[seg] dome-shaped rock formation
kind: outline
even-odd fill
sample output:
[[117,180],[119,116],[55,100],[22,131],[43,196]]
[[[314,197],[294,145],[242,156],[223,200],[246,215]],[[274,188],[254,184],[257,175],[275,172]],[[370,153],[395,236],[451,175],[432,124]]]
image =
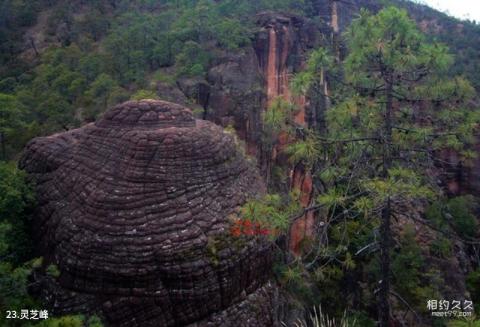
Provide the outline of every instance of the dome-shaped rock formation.
[[47,263],[55,263],[62,274],[48,282],[48,298],[57,312],[66,313],[78,310],[99,313],[113,326],[178,326],[194,323],[198,325],[234,325],[238,319],[249,319],[249,326],[269,326],[272,320],[268,302],[272,290],[267,284],[271,264],[270,245],[259,238],[233,238],[229,235],[230,221],[245,200],[263,193],[264,187],[254,167],[242,155],[231,136],[213,123],[195,119],[189,109],[165,101],[144,100],[127,102],[111,109],[98,121],[75,130],[34,139],[27,147],[19,165],[35,179],[38,198],[38,206],[33,225],[40,253]]

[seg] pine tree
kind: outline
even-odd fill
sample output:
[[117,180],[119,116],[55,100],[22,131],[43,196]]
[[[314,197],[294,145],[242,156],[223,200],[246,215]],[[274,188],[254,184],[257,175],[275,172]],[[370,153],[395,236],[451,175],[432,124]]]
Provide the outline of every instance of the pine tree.
[[6,148],[8,143],[13,143],[12,139],[17,129],[19,129],[24,123],[22,119],[24,115],[24,109],[21,105],[17,100],[15,96],[0,93],[0,160],[7,160],[7,152]]
[[[356,90],[345,101],[329,112],[329,133],[334,140],[355,136],[363,141],[344,144],[343,154],[353,162],[363,161],[369,173],[362,174],[360,191],[371,199],[380,217],[380,262],[381,280],[378,292],[378,311],[381,326],[389,326],[390,269],[390,252],[392,244],[391,220],[402,203],[430,196],[437,189],[425,173],[434,163],[435,150],[445,146],[459,149],[472,141],[471,136],[476,124],[476,113],[467,110],[469,96],[473,94],[471,86],[461,78],[448,79],[445,74],[453,61],[446,47],[439,44],[428,44],[406,12],[390,6],[373,16],[363,11],[358,19],[353,22],[347,33],[347,43],[349,53],[345,60],[346,81]],[[335,126],[335,122],[346,111],[347,125],[343,124]]]
[[[334,97],[336,102],[326,112],[326,130],[316,134],[310,144],[315,144],[318,155],[313,160],[304,140],[289,147],[293,160],[308,160],[310,167],[316,167],[317,184],[324,185],[326,190],[317,199],[317,206],[325,206],[331,214],[326,226],[343,216],[379,222],[380,280],[376,291],[380,326],[389,326],[390,310],[389,298],[393,292],[390,287],[392,238],[391,219],[414,202],[439,196],[441,192],[433,173],[439,149],[449,148],[462,154],[465,161],[473,154],[467,148],[473,141],[473,131],[477,125],[479,115],[471,107],[470,99],[475,91],[463,77],[449,77],[448,72],[453,60],[446,47],[440,44],[428,43],[405,11],[390,6],[373,16],[364,10],[352,24],[345,35],[348,54],[343,63],[343,87],[338,89]],[[294,79],[294,87],[304,93],[313,86],[313,82],[325,73],[316,76],[313,69],[307,65],[307,70]],[[321,248],[307,266],[312,268],[322,255]],[[319,67],[326,67],[325,61]]]

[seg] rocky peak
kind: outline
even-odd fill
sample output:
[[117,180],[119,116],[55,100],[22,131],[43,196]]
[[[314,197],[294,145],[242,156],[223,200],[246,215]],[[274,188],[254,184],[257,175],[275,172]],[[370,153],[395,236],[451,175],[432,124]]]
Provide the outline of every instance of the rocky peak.
[[172,127],[195,127],[195,120],[190,110],[182,106],[164,101],[152,100],[143,100],[141,101],[130,101],[114,107],[105,114],[95,125],[104,128],[140,128],[145,127],[153,129]]
[[[56,312],[95,312],[105,317],[108,323],[115,326],[174,326],[220,319],[224,326],[243,315],[263,321],[258,325],[269,325],[270,320],[267,282],[271,265],[270,247],[266,241],[256,238],[231,238],[229,231],[231,217],[246,200],[265,191],[257,171],[241,154],[231,136],[213,123],[194,119],[189,109],[165,101],[143,100],[126,102],[111,109],[98,121],[78,129],[31,141],[24,152],[20,165],[35,178],[39,203],[33,224],[40,254],[49,262],[58,266],[61,275],[56,279],[45,278],[43,289]],[[257,311],[251,312],[257,298],[262,298]],[[228,310],[228,315],[220,315],[223,310]]]

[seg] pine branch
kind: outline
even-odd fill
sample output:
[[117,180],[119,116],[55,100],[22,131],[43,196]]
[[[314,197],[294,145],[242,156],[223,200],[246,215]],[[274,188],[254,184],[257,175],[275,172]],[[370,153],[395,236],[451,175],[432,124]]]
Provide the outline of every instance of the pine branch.
[[417,320],[420,324],[422,321],[421,317],[417,314],[417,313],[406,300],[402,297],[396,292],[392,290],[390,290],[390,294],[394,295],[394,296],[402,302],[409,310],[410,311],[414,314],[417,319]]
[[479,245],[480,243],[480,239],[471,238],[467,239],[465,239],[459,236],[455,233],[450,233],[442,230],[426,221],[426,220],[413,217],[414,216],[409,216],[411,219],[440,233],[449,238],[453,238],[464,243],[470,244],[473,245]]

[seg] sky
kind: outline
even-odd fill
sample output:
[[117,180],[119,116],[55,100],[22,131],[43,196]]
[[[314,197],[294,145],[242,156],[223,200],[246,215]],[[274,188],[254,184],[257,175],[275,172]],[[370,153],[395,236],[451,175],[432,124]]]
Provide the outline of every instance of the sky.
[[441,11],[449,13],[452,16],[462,19],[466,19],[475,20],[480,23],[480,0],[420,0],[419,2],[424,3],[432,7]]

